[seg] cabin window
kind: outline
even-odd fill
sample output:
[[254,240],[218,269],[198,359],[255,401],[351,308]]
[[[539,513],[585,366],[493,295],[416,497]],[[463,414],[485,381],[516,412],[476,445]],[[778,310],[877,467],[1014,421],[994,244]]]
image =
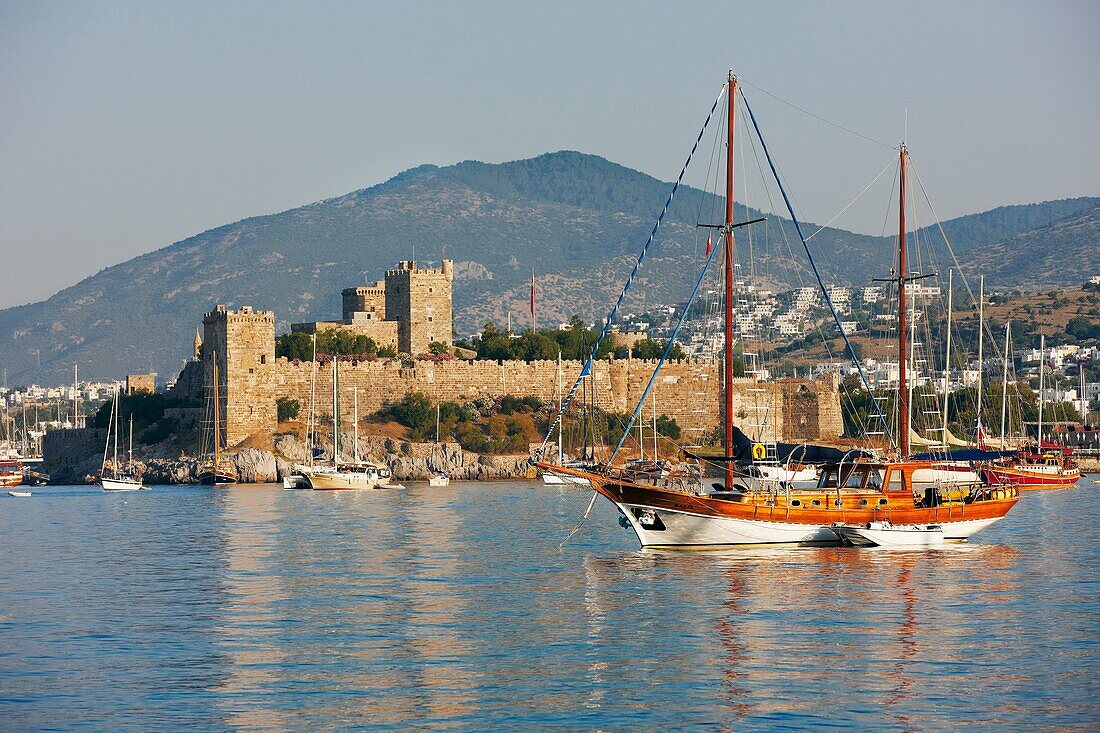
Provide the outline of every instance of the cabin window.
[[844,484],[844,488],[859,489],[862,485],[865,474],[863,471],[858,471],[854,470],[849,473]]
[[889,490],[899,492],[904,490],[904,476],[902,470],[893,470],[890,475],[889,482]]
[[837,468],[828,468],[823,470],[819,479],[818,488],[835,488],[837,485]]

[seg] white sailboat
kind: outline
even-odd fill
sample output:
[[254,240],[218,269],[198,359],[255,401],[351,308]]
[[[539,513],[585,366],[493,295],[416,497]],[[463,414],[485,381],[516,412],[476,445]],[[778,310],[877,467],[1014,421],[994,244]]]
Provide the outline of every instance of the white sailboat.
[[[589,480],[559,473],[543,468],[541,472],[542,480],[544,485],[580,485],[585,486],[589,485]],[[564,465],[563,445],[564,415],[558,427],[557,446],[557,465]],[[558,412],[562,411],[562,379],[561,354],[559,350],[558,358],[557,379]],[[587,412],[584,419],[585,436],[584,437],[585,453],[587,453]],[[586,411],[588,407],[586,397],[582,402]]]
[[393,488],[404,488],[399,485],[391,484],[392,474],[386,466],[360,460],[358,449],[358,428],[357,389],[354,393],[355,444],[352,462],[342,462],[340,456],[340,440],[339,381],[338,358],[334,356],[333,365],[333,453],[331,465],[323,466],[314,465],[301,471],[312,490],[347,490]]
[[[113,399],[111,413],[100,476],[98,482],[104,490],[112,492],[126,491],[149,490],[142,483],[140,479],[136,478],[131,471],[132,463],[133,420],[130,416],[130,426],[128,458],[125,471],[120,468],[118,453],[118,433],[119,389],[117,385]],[[106,466],[108,449],[113,444],[113,453],[111,467],[109,471]]]

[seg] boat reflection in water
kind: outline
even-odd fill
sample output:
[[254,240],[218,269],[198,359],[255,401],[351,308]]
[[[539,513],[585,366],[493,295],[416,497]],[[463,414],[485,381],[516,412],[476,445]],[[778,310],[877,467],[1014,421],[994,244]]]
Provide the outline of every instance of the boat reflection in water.
[[[587,674],[588,702],[603,705],[622,704],[621,674],[648,680],[651,685],[682,685],[687,709],[694,697],[722,700],[724,730],[766,727],[797,719],[800,730],[836,725],[826,716],[841,704],[844,719],[856,729],[936,730],[959,725],[959,708],[947,709],[935,701],[958,698],[960,680],[983,669],[1010,666],[1016,653],[991,648],[976,657],[975,644],[992,624],[1010,637],[1029,632],[1004,627],[1005,606],[1018,601],[1017,551],[1005,546],[947,545],[940,549],[884,553],[850,548],[744,548],[688,553],[650,548],[639,553],[587,558],[585,568],[589,645],[617,645],[624,662],[620,668],[604,666]],[[650,614],[621,604],[640,577],[649,589],[648,598],[660,597],[661,614]],[[837,675],[843,673],[845,695],[858,690],[858,699],[837,700]],[[674,601],[666,592],[674,585],[681,592]],[[975,722],[986,716],[975,706]]]

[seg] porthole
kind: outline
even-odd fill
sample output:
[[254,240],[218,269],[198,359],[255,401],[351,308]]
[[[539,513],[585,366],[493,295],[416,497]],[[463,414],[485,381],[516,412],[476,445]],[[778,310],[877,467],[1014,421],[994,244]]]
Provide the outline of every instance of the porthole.
[[880,506],[884,506],[887,505],[888,501],[886,498],[881,498],[877,501]]
[[821,505],[821,504],[820,500],[816,499],[811,500],[811,505],[816,507]]
[[860,499],[858,503],[859,503],[859,506],[866,506],[869,502],[865,499]]
[[838,498],[833,501],[834,506],[839,507],[841,507],[843,504],[842,500]]
[[800,507],[801,505],[801,500],[797,499],[795,499],[791,501],[791,506],[794,507]]

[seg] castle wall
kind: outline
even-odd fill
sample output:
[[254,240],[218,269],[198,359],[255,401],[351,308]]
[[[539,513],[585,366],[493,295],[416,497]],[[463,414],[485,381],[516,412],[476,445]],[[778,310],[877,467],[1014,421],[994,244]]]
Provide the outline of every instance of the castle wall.
[[187,362],[177,377],[173,387],[167,391],[166,396],[170,398],[177,399],[192,403],[201,404],[204,398],[204,363],[200,360]]
[[48,468],[53,468],[83,464],[91,456],[103,454],[107,430],[103,428],[75,428],[71,429],[60,429],[47,431],[43,437],[43,465]]
[[[465,402],[481,397],[533,395],[550,402],[557,400],[558,370],[556,361],[521,362],[459,361],[436,363],[421,360],[409,368],[396,361],[340,363],[341,409],[344,415],[352,415],[353,387],[358,389],[359,415],[365,416],[414,392],[424,393],[433,401]],[[769,426],[759,437],[763,440],[804,440],[838,437],[843,430],[836,378],[829,376],[812,383],[804,380],[760,384],[747,377],[735,380],[735,420],[750,437],[753,423],[766,422]],[[653,391],[658,413],[670,416],[682,427],[684,443],[697,443],[721,424],[719,362],[702,360],[666,363]],[[632,412],[655,366],[655,361],[613,360],[594,363],[593,375],[597,406],[608,411]],[[272,400],[284,396],[298,400],[304,410],[309,408],[311,363],[296,364],[279,358],[273,369]],[[331,365],[319,367],[316,389],[319,419],[331,419]],[[568,390],[582,366],[579,361],[562,362],[563,390]],[[643,414],[650,420],[652,409],[648,400]]]

